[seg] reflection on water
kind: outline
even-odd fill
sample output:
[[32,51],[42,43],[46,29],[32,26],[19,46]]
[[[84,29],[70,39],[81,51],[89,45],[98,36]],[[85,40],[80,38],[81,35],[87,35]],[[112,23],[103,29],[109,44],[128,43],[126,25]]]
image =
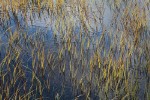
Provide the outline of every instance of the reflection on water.
[[5,3],[0,3],[0,79],[1,93],[0,98],[5,99],[41,99],[48,100],[52,98],[59,99],[92,99],[96,100],[101,99],[148,99],[150,94],[149,88],[150,78],[150,67],[149,69],[150,49],[149,41],[150,39],[149,10],[148,6],[143,5],[149,5],[146,1],[142,4],[137,1],[124,1],[120,2],[107,0],[107,2],[102,0],[88,1],[83,0],[79,1],[78,0],[72,1],[55,1],[54,7],[51,5],[53,0],[48,0],[49,4],[38,0],[37,0],[28,3],[22,2],[22,6],[12,6],[19,4],[13,2],[10,4],[8,3],[5,9]]

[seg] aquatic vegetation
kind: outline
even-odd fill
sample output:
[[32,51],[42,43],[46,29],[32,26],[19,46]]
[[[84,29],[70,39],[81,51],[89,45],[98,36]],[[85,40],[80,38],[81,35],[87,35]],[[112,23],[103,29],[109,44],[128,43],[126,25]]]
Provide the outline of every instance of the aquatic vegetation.
[[54,99],[58,100],[63,99],[92,99],[97,100],[102,99],[140,99],[149,100],[150,96],[150,44],[149,46],[150,38],[150,19],[149,8],[150,2],[146,1],[136,0],[129,1],[125,0],[50,0],[11,0],[0,0],[0,76],[0,98],[5,100],[10,99],[21,100],[36,99],[45,100]]

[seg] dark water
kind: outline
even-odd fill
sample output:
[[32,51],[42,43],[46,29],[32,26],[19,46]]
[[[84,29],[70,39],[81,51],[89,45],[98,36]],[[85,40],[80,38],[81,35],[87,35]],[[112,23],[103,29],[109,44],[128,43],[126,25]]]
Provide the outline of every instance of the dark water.
[[[6,55],[7,49],[9,49],[9,39],[11,32],[13,35],[16,31],[22,33],[20,34],[25,34],[29,37],[31,37],[31,42],[36,41],[36,35],[37,37],[38,38],[42,38],[38,41],[42,41],[41,39],[43,39],[44,47],[47,54],[48,50],[49,50],[55,54],[58,55],[57,52],[59,44],[60,46],[59,40],[60,42],[59,38],[53,36],[53,32],[48,26],[48,28],[42,25],[40,21],[36,23],[31,24],[29,20],[27,20],[28,22],[25,21],[23,17],[25,17],[20,14],[20,12],[17,16],[14,12],[13,14],[10,10],[9,15],[9,20],[5,20],[4,24],[2,24],[0,28],[1,30],[1,35],[0,33],[2,44],[1,43],[0,57],[0,61],[2,61]],[[71,79],[65,75],[66,73],[63,74],[59,73],[58,74],[59,70],[58,68],[53,69],[55,70],[50,70],[43,76],[37,75],[39,74],[38,71],[36,73],[38,78],[40,79],[42,86],[44,86],[45,79],[46,80],[50,80],[50,90],[48,89],[43,89],[43,94],[44,100],[49,100],[54,99],[58,94],[60,97],[60,99],[68,100],[75,99],[75,96],[73,92],[73,87],[71,81]],[[29,51],[32,47],[31,44],[28,48],[29,39],[28,41],[25,45],[24,43],[24,39],[22,42],[21,39],[19,44],[24,51],[22,53],[20,58],[22,59],[22,63],[23,67],[22,67],[25,73],[25,77],[20,78],[16,81],[15,85],[11,88],[10,89],[10,95],[14,95],[15,88],[20,87],[20,91],[23,91],[20,93],[24,93],[24,91],[22,85],[25,81],[26,79],[26,91],[32,90],[36,90],[36,85],[35,86],[31,84],[32,76],[32,66],[32,61],[31,52]],[[40,93],[36,91],[32,91],[36,93],[36,95],[31,96],[31,98],[29,99],[38,98],[39,98]],[[14,70],[13,65],[16,65],[15,61],[11,61],[10,67],[12,72]],[[9,81],[12,74],[11,73],[7,75],[6,74],[7,83]],[[3,67],[3,69],[0,69],[4,72],[7,71],[7,68]],[[84,99],[84,95],[82,95],[78,98],[82,99],[80,100]],[[37,84],[36,83],[38,82],[35,80],[34,80],[33,84]],[[53,73],[49,76],[44,76],[46,75],[50,75],[47,73]],[[79,93],[76,93],[76,96],[80,95],[80,91]],[[36,20],[40,20],[40,17],[39,19]],[[37,33],[38,31],[39,33],[39,34]],[[18,47],[13,47],[16,48]],[[53,72],[48,72],[51,71]]]

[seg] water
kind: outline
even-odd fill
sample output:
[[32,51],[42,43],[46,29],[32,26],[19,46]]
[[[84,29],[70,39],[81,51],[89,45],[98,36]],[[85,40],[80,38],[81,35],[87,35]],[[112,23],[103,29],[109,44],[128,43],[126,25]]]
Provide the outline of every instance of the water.
[[[121,48],[120,42],[122,38],[123,40],[124,33],[120,34],[120,32],[116,30],[118,26],[113,23],[114,20],[112,18],[116,15],[113,15],[115,11],[105,4],[97,5],[100,7],[105,7],[104,16],[99,12],[94,3],[88,2],[94,5],[91,8],[95,14],[96,17],[104,18],[102,21],[103,24],[97,21],[91,20],[93,18],[93,13],[89,13],[90,18],[86,20],[83,16],[83,20],[85,21],[86,27],[82,23],[79,16],[75,16],[70,13],[71,9],[68,5],[67,13],[65,18],[61,18],[61,16],[56,14],[54,16],[48,13],[47,10],[41,10],[40,14],[38,11],[27,10],[26,16],[25,17],[23,11],[19,10],[15,12],[10,11],[8,12],[9,18],[6,17],[2,18],[1,16],[0,27],[1,32],[0,37],[1,37],[0,46],[0,62],[3,62],[4,58],[10,53],[9,57],[13,60],[10,61],[10,73],[7,68],[7,64],[1,67],[1,71],[6,74],[5,79],[8,79],[3,87],[7,85],[13,77],[14,73],[12,73],[15,67],[16,66],[20,66],[21,69],[17,69],[20,76],[18,79],[10,89],[10,95],[12,96],[17,86],[23,91],[20,93],[24,93],[23,87],[20,85],[24,83],[26,84],[26,91],[33,90],[33,95],[30,99],[40,98],[40,94],[39,90],[40,86],[46,87],[42,89],[42,93],[43,99],[47,100],[54,98],[59,95],[60,99],[64,99],[68,100],[77,98],[83,100],[89,95],[88,97],[92,99],[96,100],[104,98],[107,93],[105,94],[103,87],[98,89],[98,84],[105,87],[107,83],[105,84],[106,79],[102,78],[97,79],[98,76],[103,76],[102,72],[104,72],[105,68],[109,63],[107,65],[107,57],[109,60],[109,54],[112,43],[113,45],[112,52],[114,52],[114,62],[117,61],[119,66],[119,59],[120,55],[125,63],[126,64],[131,63],[127,68],[128,73],[131,78],[129,83],[129,87],[133,87],[136,83],[139,84],[139,92],[137,89],[139,96],[137,96],[141,99],[145,98],[145,91],[148,91],[146,85],[149,84],[149,72],[147,76],[145,71],[145,67],[147,63],[145,59],[149,59],[144,52],[143,44],[146,45],[149,41],[149,28],[147,28],[147,33],[145,37],[142,41],[140,46],[137,50],[133,48],[132,60],[130,61],[126,58],[129,56],[125,54],[130,51],[128,45],[126,45],[124,53],[121,53],[120,46]],[[93,80],[91,80],[91,74],[90,61],[97,51],[101,51],[98,53],[101,57],[102,63],[101,62],[102,69],[97,68],[93,67],[93,72],[92,74]],[[42,68],[41,59],[43,55],[39,53],[41,53],[44,48],[44,73]],[[108,99],[113,98],[116,94],[110,90],[112,92],[108,92]],[[19,59],[16,59],[16,51],[20,51]],[[15,39],[11,45],[10,43],[10,39],[13,35]],[[69,40],[73,49],[69,50]],[[143,61],[138,60],[139,58],[137,54],[141,54],[141,60]],[[31,78],[34,73],[36,78],[33,80]],[[15,37],[15,32],[19,33],[18,37]],[[114,85],[122,86],[119,82]],[[126,43],[133,43],[126,40],[125,44]],[[25,76],[21,76],[21,72],[25,74]],[[133,38],[129,36],[131,42]],[[134,90],[129,89],[129,93]],[[89,41],[90,41],[89,47],[87,46]],[[35,65],[32,64],[35,59]],[[64,66],[66,67],[64,72],[63,70]],[[118,17],[122,15],[118,13]],[[121,25],[118,29],[122,29]],[[119,39],[116,42],[115,38]],[[96,79],[99,80],[96,84]],[[138,67],[132,67],[134,66],[140,66]],[[147,48],[149,49],[149,44]],[[137,62],[140,61],[140,64]],[[141,53],[139,53],[141,49]],[[22,72],[18,71],[21,70]],[[112,88],[113,91],[113,85]]]

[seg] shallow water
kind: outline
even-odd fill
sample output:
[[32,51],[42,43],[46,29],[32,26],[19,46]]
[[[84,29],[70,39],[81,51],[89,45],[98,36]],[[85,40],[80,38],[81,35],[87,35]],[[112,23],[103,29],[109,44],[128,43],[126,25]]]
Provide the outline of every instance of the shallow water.
[[[24,83],[24,79],[27,81],[26,88],[27,92],[29,89],[36,90],[39,85],[32,85],[32,73],[33,71],[40,81],[42,86],[46,86],[46,84],[50,84],[50,91],[47,87],[43,89],[43,99],[48,99],[55,98],[59,94],[61,99],[65,99],[68,100],[78,98],[82,100],[86,98],[86,92],[91,86],[89,97],[94,100],[99,100],[97,99],[103,98],[105,93],[101,91],[102,93],[98,92],[97,85],[95,85],[94,80],[90,81],[90,70],[89,66],[90,58],[94,56],[97,48],[101,50],[101,46],[104,46],[100,53],[102,61],[105,62],[107,59],[108,52],[110,51],[110,47],[113,43],[118,43],[114,51],[114,62],[116,59],[119,63],[119,58],[121,54],[119,49],[121,37],[124,34],[119,34],[117,38],[118,38],[117,42],[114,42],[111,36],[110,31],[115,34],[117,34],[115,30],[116,28],[115,26],[110,30],[113,14],[113,9],[110,9],[108,5],[103,5],[105,8],[103,23],[104,27],[99,24],[97,26],[93,19],[89,21],[92,24],[88,25],[88,21],[84,21],[86,22],[88,28],[91,25],[92,28],[90,28],[86,31],[80,26],[82,26],[79,19],[74,16],[66,16],[66,28],[64,24],[64,30],[60,27],[54,22],[60,22],[59,24],[63,25],[63,21],[61,22],[62,18],[52,16],[45,10],[43,10],[39,13],[35,11],[28,10],[25,17],[23,11],[15,12],[9,11],[9,19],[5,18],[0,23],[0,28],[1,32],[0,37],[1,37],[0,46],[0,62],[2,62],[6,56],[7,53],[10,49],[12,60],[14,55],[16,53],[12,50],[21,51],[20,57],[23,71],[26,77],[18,79],[10,93],[12,96],[17,85],[21,88],[23,87],[19,86],[20,82]],[[134,50],[132,57],[131,65],[128,70],[131,78],[130,80],[131,87],[135,82],[139,83],[139,90],[137,94],[139,94],[139,99],[145,98],[146,85],[149,84],[149,77],[141,65],[145,66],[146,65],[145,56],[143,52],[140,60],[136,56],[140,50],[144,52],[144,51],[141,45],[138,50]],[[40,60],[39,60],[42,56],[38,58],[38,52],[42,52],[43,48],[44,48],[45,59],[48,55],[48,53],[53,54],[53,57],[56,58],[56,61],[48,62],[46,58],[44,62],[45,73],[43,76],[40,67]],[[71,30],[72,34],[71,39],[72,48],[76,48],[71,51],[78,50],[76,55],[70,51],[64,48],[68,48],[67,44],[69,40],[69,35],[66,35],[65,29],[69,30],[69,25],[73,26]],[[12,42],[11,48],[9,43],[11,37],[15,32],[19,33],[19,42],[16,40]],[[147,33],[143,41],[143,44],[148,43],[150,38],[149,32],[149,28],[147,28]],[[10,63],[11,68],[12,72],[17,63],[13,59]],[[96,69],[93,74],[93,76],[96,80],[96,76],[102,70]],[[39,92],[34,91],[36,95],[29,99],[39,98],[40,96]],[[85,86],[85,90],[86,91],[82,91],[82,84],[79,83],[83,78],[83,83]],[[61,70],[63,65],[66,65],[66,70],[62,74]],[[131,62],[126,59],[127,55],[122,55],[126,63]],[[5,73],[5,70],[7,73],[7,67],[2,67],[1,71]],[[35,62],[37,68],[32,65],[34,59],[34,55],[36,58]],[[110,90],[110,97],[106,98],[112,99],[111,95],[116,94]],[[10,73],[5,77],[12,77],[13,79],[12,73]],[[100,16],[97,10],[95,10],[96,14],[95,16]],[[39,83],[37,80],[33,80],[33,84]],[[63,49],[61,59],[58,57]],[[79,32],[83,32],[83,36],[81,38]],[[87,48],[88,42],[89,40],[90,42],[89,48]],[[91,9],[97,9],[93,5]],[[98,45],[96,44],[100,41],[103,41]],[[32,58],[32,49],[34,53],[35,52]],[[104,37],[100,40],[101,36],[104,35]],[[140,65],[137,64],[139,60],[140,62]],[[102,63],[105,67],[107,64]],[[23,37],[27,36],[27,40]],[[83,52],[79,51],[83,48]],[[140,66],[135,68],[133,66]],[[90,13],[89,16],[93,16]],[[48,81],[49,79],[49,83],[45,83]],[[129,48],[127,44],[127,49]],[[70,68],[72,66],[75,68]],[[106,79],[101,79],[104,81]],[[103,85],[103,82],[100,83]],[[129,51],[127,50],[125,53]],[[70,10],[70,8],[67,9]]]

